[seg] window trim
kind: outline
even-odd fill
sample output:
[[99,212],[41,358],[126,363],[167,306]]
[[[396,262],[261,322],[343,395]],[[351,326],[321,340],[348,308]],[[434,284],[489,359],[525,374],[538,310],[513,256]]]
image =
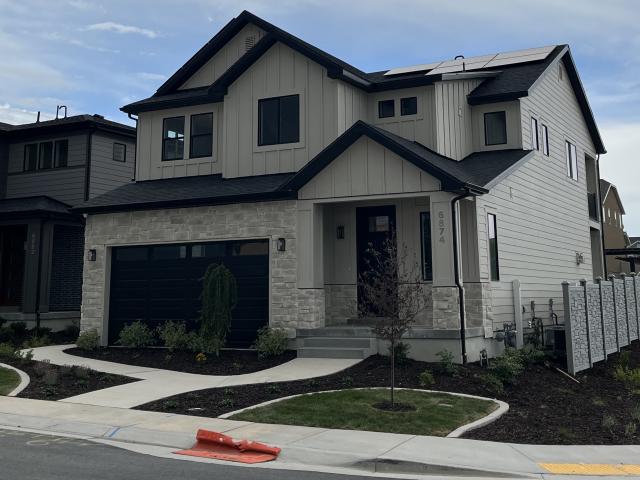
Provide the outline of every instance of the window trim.
[[548,129],[547,125],[545,124],[541,124],[542,138],[542,149],[543,155],[548,156],[550,156],[549,144]]
[[[212,157],[213,159],[214,153],[213,145],[214,135],[214,117],[213,112],[204,112],[190,115],[189,134],[189,159],[204,158]],[[211,136],[210,148],[211,146],[211,153],[208,155],[193,155],[193,139],[199,137],[203,137],[206,136]],[[204,116],[207,115],[211,115],[211,129],[210,133],[204,134],[193,134],[193,121],[194,117]]]
[[[433,282],[433,241],[431,233],[431,211],[420,211],[420,241],[421,263],[421,267],[422,281],[427,282]],[[429,217],[429,245],[431,271],[427,273],[425,258],[425,244],[424,242],[425,238],[424,219],[425,215]]]
[[[500,282],[500,272],[499,249],[499,239],[497,223],[497,214],[494,212],[487,212],[487,242],[489,266],[489,280],[492,282]],[[495,237],[495,279],[494,277],[491,244],[491,225],[493,222],[493,229]]]
[[[411,96],[405,97],[401,97],[400,100],[400,116],[414,116],[418,115],[418,97],[417,95],[413,95]],[[403,113],[403,102],[405,101],[412,100],[415,99],[415,112],[411,113]]]
[[[506,110],[500,110],[498,111],[485,112],[483,117],[484,125],[484,134],[485,146],[507,145],[508,141],[507,128],[506,114]],[[490,115],[500,114],[501,113],[504,117],[504,137],[505,141],[496,143],[489,143],[487,136],[487,116]]]
[[565,149],[566,159],[567,177],[568,177],[575,181],[579,180],[578,171],[577,146],[570,141],[565,139]]
[[[162,129],[162,154],[161,161],[177,161],[184,160],[185,154],[184,150],[185,126],[185,115],[179,115],[177,116],[167,117],[163,118]],[[183,138],[182,136],[183,147],[182,158],[173,158],[169,159],[165,158],[166,152],[166,140],[175,140],[177,139],[165,138],[165,125],[168,120],[179,119],[181,118],[183,121]]]
[[[530,125],[531,129],[531,144],[532,150],[540,151],[540,144],[539,133],[538,129],[539,125],[537,118],[531,115]],[[534,136],[535,133],[535,138]]]
[[[384,119],[395,118],[395,99],[380,99],[377,104],[378,108],[378,119]],[[389,103],[393,106],[391,115],[381,115],[381,105],[385,103]]]
[[[257,120],[256,145],[258,148],[263,147],[271,147],[283,145],[295,145],[301,143],[302,117],[300,110],[302,104],[301,95],[299,92],[290,94],[275,96],[259,98],[257,102]],[[297,138],[293,141],[282,142],[281,139],[280,125],[281,121],[281,98],[296,97],[298,102],[298,111]],[[278,128],[277,141],[274,143],[267,143],[261,142],[261,128],[262,124],[261,117],[261,106],[263,102],[278,99]]]
[[[36,141],[36,143],[28,143],[24,145],[23,162],[23,172],[35,172],[38,170],[39,160],[39,145]],[[35,153],[36,151],[34,169],[27,169],[27,160],[28,162],[27,153],[28,147],[32,147],[31,146],[35,147]]]
[[[112,159],[114,161],[121,163],[126,163],[127,157],[127,146],[125,143],[117,142],[113,142]],[[115,158],[116,145],[124,147],[123,148],[123,159],[119,160]]]

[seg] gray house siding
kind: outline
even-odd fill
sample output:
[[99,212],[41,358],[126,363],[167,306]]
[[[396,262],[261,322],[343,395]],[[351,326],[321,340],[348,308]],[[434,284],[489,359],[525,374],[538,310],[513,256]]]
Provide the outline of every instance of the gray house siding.
[[[107,135],[102,133],[97,132],[92,135],[91,146],[90,179],[89,197],[91,198],[104,193],[132,180],[134,176],[135,154],[135,142],[125,137]],[[113,158],[114,143],[120,143],[126,145],[126,162],[115,161]]]
[[1,138],[0,139],[0,199],[5,198],[6,190],[6,182],[8,167],[8,159],[9,145],[7,141]]

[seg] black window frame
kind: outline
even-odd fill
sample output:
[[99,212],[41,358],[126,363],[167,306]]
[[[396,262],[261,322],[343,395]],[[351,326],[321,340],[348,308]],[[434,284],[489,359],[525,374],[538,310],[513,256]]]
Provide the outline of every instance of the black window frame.
[[[432,282],[433,280],[433,256],[432,245],[433,245],[431,233],[431,218],[430,211],[425,212],[420,212],[420,239],[422,280]],[[425,226],[425,218],[429,219],[426,221],[427,225]],[[428,236],[428,243],[426,240]]]
[[[486,112],[484,114],[484,126],[485,146],[507,145],[508,142],[507,133],[506,110],[502,110],[498,111]],[[488,134],[487,121],[490,118],[492,118],[497,115],[500,115],[504,120],[504,141],[494,142],[489,142]]]
[[577,146],[573,143],[568,140],[565,140],[565,147],[567,167],[567,176],[573,180],[578,182],[578,167],[577,150]]
[[[384,100],[379,100],[378,103],[378,118],[382,119],[385,118],[394,118],[395,116],[395,100],[393,99],[388,99]],[[384,105],[391,105],[391,114],[389,115],[383,115],[383,111]]]
[[[39,158],[38,160],[39,154],[39,147],[38,143],[30,143],[24,145],[23,168],[23,172],[34,172],[38,170]],[[35,160],[32,168],[28,168],[28,158],[27,151],[31,148],[35,148]]]
[[548,156],[550,156],[549,143],[548,126],[544,124],[541,125],[542,139],[542,149],[543,155]]
[[[169,161],[184,160],[185,119],[184,115],[176,116],[163,118],[162,137],[162,161]],[[171,138],[169,137],[165,137],[166,127],[166,122],[172,120],[176,119],[182,119],[182,137]],[[182,141],[182,157],[168,158],[166,156],[167,153],[166,146],[167,141],[173,141],[175,140]]]
[[[301,120],[300,109],[300,94],[287,95],[272,97],[262,98],[258,100],[258,116],[257,145],[261,147],[265,146],[295,144],[300,142],[300,124]],[[281,108],[283,99],[289,99],[295,97],[297,105],[296,113],[297,117],[297,122],[292,122],[292,125],[296,125],[295,134],[290,137],[283,137],[283,113]],[[273,123],[278,127],[274,139],[265,139],[265,134],[263,131],[263,108],[266,103],[277,102],[276,114],[277,120]]]
[[[66,168],[68,165],[69,147],[68,143],[68,139],[62,139],[54,141],[53,152],[53,168]],[[65,145],[64,151],[65,153],[64,157],[64,161],[65,162],[61,163],[60,154],[59,156],[60,150],[60,145]]]
[[[117,142],[113,142],[112,153],[112,160],[116,162],[122,163],[126,163],[127,155],[127,146],[125,143]],[[116,156],[116,147],[122,147],[123,151],[122,160],[117,159]]]
[[[190,138],[189,145],[189,158],[198,158],[213,157],[213,133],[214,129],[213,120],[213,112],[207,112],[205,113],[194,114],[190,116],[190,125],[189,134]],[[193,134],[193,127],[194,117],[203,117],[208,115],[211,119],[211,129],[209,133],[199,134]],[[208,144],[209,148],[209,154],[201,154],[193,155],[194,143],[194,138],[201,138],[203,137],[210,137],[210,140]]]
[[[487,216],[487,231],[489,263],[489,270],[490,280],[495,282],[500,281],[499,244],[497,222],[497,214],[488,211]],[[496,247],[492,249],[492,239]],[[493,230],[493,239],[492,236],[492,228]]]
[[[418,105],[417,96],[412,96],[410,97],[405,97],[400,99],[400,116],[406,116],[417,115],[418,111]],[[410,105],[414,111],[409,112],[405,112],[407,106],[405,104],[410,101],[412,102]]]
[[[54,141],[45,141],[38,144],[38,170],[49,170],[54,168]],[[42,165],[44,159],[46,160],[43,155],[43,149],[48,145],[50,145],[50,166],[46,167]]]
[[540,151],[540,142],[538,128],[539,125],[536,117],[532,116],[530,121],[531,131],[531,144],[532,150]]

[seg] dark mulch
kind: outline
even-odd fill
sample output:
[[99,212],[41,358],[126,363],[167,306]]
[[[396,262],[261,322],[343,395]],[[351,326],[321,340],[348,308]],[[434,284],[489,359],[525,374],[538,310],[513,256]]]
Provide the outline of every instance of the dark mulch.
[[[578,375],[580,385],[551,367],[540,365],[529,367],[519,378],[517,384],[506,388],[498,398],[509,403],[510,411],[494,423],[467,434],[467,438],[518,443],[551,444],[640,444],[640,420],[636,433],[625,433],[633,408],[639,408],[640,396],[631,396],[622,384],[613,378],[612,372],[616,362],[616,355],[612,355],[607,363],[599,364],[593,369]],[[297,394],[318,391],[361,387],[388,386],[389,364],[385,357],[373,356],[342,372],[324,377],[301,381],[231,387],[198,391],[175,396],[138,407],[143,410],[171,412],[211,417],[271,400]],[[486,370],[474,364],[460,369],[458,374],[451,376],[439,371],[438,365],[409,360],[406,364],[398,366],[396,381],[397,387],[420,388],[418,374],[429,368],[432,372],[436,383],[429,389],[495,397],[483,380]],[[640,366],[640,345],[636,342],[631,348],[631,366]],[[608,429],[602,422],[604,415],[611,415],[615,424]]]
[[[27,373],[30,378],[30,384],[17,396],[25,398],[44,400],[58,400],[93,391],[133,382],[139,379],[103,373],[85,369],[79,372],[75,369],[48,364],[42,365],[47,362],[18,360],[2,358],[0,362],[11,365]],[[49,371],[43,375],[44,370]]]
[[204,362],[196,362],[196,354],[188,351],[176,351],[172,353],[163,348],[145,348],[137,349],[121,347],[106,347],[93,351],[86,351],[75,348],[64,350],[69,354],[84,357],[144,367],[164,369],[183,372],[210,375],[234,375],[250,373],[270,368],[294,359],[297,354],[293,351],[288,351],[278,357],[260,358],[254,350],[222,350],[219,356],[208,355]]

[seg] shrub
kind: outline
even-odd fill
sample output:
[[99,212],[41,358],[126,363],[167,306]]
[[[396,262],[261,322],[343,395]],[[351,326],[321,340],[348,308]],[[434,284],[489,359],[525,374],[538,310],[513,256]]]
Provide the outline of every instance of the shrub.
[[502,380],[495,375],[491,373],[487,374],[482,377],[482,382],[487,390],[491,393],[495,395],[500,395],[504,393],[504,384]]
[[631,410],[630,415],[631,419],[636,422],[640,423],[640,403],[637,403]]
[[262,358],[271,357],[281,355],[286,351],[288,343],[288,338],[286,332],[282,329],[265,326],[259,330],[256,340],[253,345],[257,352],[259,357]]
[[428,370],[426,370],[419,374],[419,382],[420,386],[427,389],[431,387],[435,384],[435,380],[432,373]]
[[616,380],[621,381],[630,392],[634,392],[640,389],[640,368],[630,369],[632,368],[625,367],[619,364],[614,371],[614,376]]
[[36,362],[33,367],[34,374],[38,377],[44,377],[47,372],[51,369],[51,366],[48,360],[42,360],[44,361]]
[[78,379],[87,380],[90,378],[92,371],[89,367],[85,366],[73,366],[72,371],[73,375]]
[[443,350],[438,352],[437,351],[436,356],[440,358],[438,367],[443,374],[452,376],[458,373],[458,366],[454,362],[454,356],[451,352],[446,349]]
[[54,368],[50,366],[49,367],[45,372],[42,378],[44,383],[49,386],[54,386],[58,384],[59,382],[59,376],[58,371]]
[[207,267],[203,280],[202,303],[200,322],[200,334],[203,340],[203,344],[212,353],[217,355],[226,342],[226,337],[229,332],[232,318],[231,313],[236,306],[237,298],[237,284],[234,275],[224,265],[212,264]]
[[625,425],[624,432],[626,437],[634,437],[637,431],[637,424],[633,422],[630,422]]
[[548,357],[545,351],[539,348],[535,348],[532,344],[526,344],[519,352],[521,357],[523,361],[526,365],[539,365],[544,364]]
[[154,343],[154,335],[152,330],[146,324],[139,320],[124,326],[120,332],[119,337],[118,344],[126,347],[139,348],[148,347]]
[[169,320],[157,328],[158,337],[163,341],[164,346],[168,348],[170,352],[177,350],[184,350],[189,348],[192,339],[189,333],[187,333],[185,322],[176,322]]
[[620,351],[617,362],[617,365],[624,368],[624,369],[628,369],[630,367],[631,353],[630,351]]
[[16,359],[16,357],[18,353],[13,345],[9,343],[4,343],[0,344],[0,359],[5,359],[9,360]]
[[100,341],[100,337],[96,329],[90,329],[80,333],[76,341],[76,345],[79,349],[87,351],[91,351],[95,350],[99,348]]
[[35,334],[32,336],[23,343],[23,348],[37,348],[47,346],[51,344],[49,337],[45,334],[39,336]]
[[518,350],[511,348],[507,348],[503,355],[494,359],[489,368],[492,374],[494,375],[505,384],[509,385],[514,383],[519,375],[524,371],[525,367],[522,355]]
[[207,361],[207,358],[205,354],[201,352],[197,354],[196,353],[195,360],[198,363],[203,363]]
[[206,338],[204,337],[198,336],[191,341],[192,346],[191,351],[197,351],[202,352],[206,354],[214,354],[219,357],[220,350],[224,347],[224,340],[216,337],[210,337]]
[[[410,345],[404,342],[398,342],[394,348],[395,361],[396,365],[406,365],[409,361],[408,353],[410,349]],[[388,351],[390,357],[391,353],[391,348],[389,345]]]
[[73,339],[77,338],[80,334],[80,329],[77,325],[73,324],[66,326],[63,332],[63,333],[66,339]]
[[602,419],[602,427],[607,430],[613,435],[614,434],[614,430],[617,424],[617,421],[614,416],[607,414],[605,414]]
[[27,330],[27,326],[25,322],[11,322],[13,323],[9,324],[9,328],[12,332],[14,339],[18,339],[23,338],[26,334]]

